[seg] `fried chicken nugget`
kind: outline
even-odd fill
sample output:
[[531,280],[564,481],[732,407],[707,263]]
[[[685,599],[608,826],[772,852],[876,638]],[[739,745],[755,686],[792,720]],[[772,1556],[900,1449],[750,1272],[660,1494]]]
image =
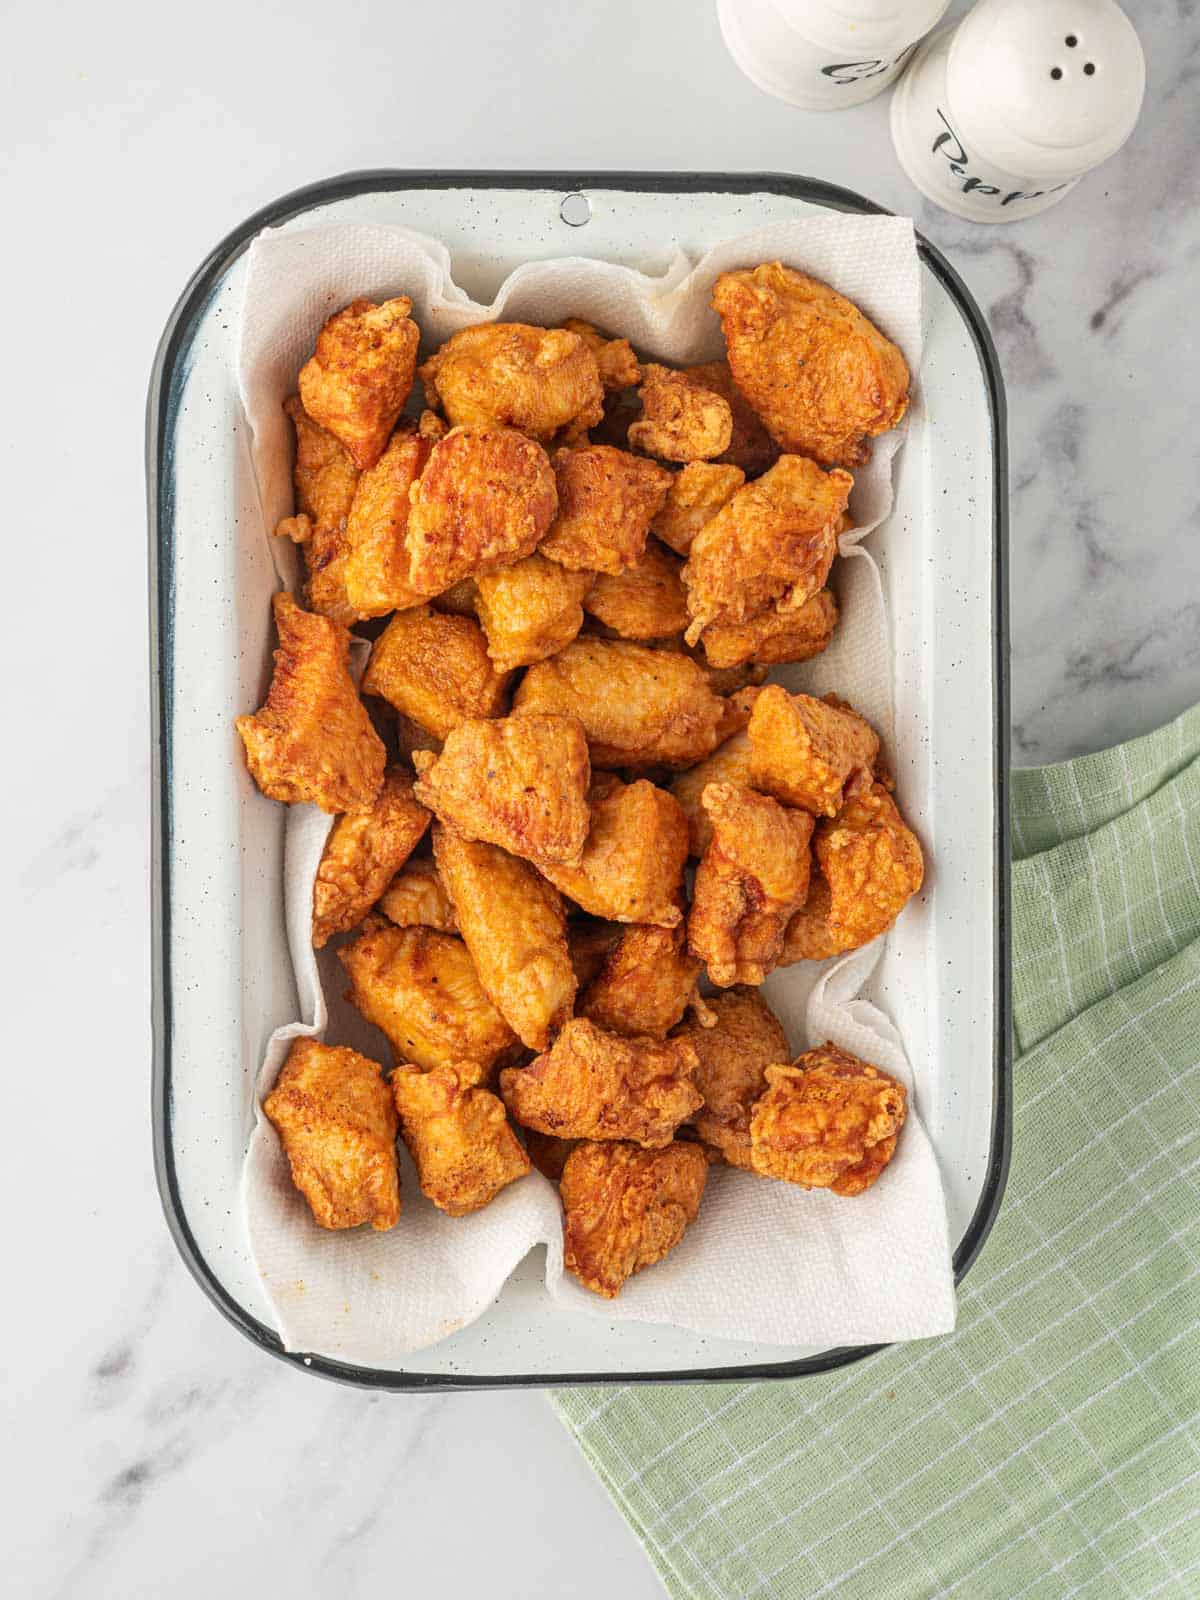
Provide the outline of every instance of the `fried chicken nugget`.
[[563,1166],[560,1189],[564,1210],[564,1266],[591,1292],[612,1299],[631,1275],[662,1260],[678,1243],[698,1213],[709,1164],[701,1146],[676,1142],[662,1149],[646,1150],[633,1144],[585,1142],[572,1149]]
[[712,834],[696,873],[688,925],[688,942],[693,953],[707,964],[709,978],[720,987],[762,983],[778,961],[788,920],[808,894],[811,865],[810,841],[815,821],[805,812],[787,810],[770,798],[732,783],[709,784],[700,800],[712,826]]
[[414,377],[419,331],[411,319],[412,301],[401,295],[378,305],[367,299],[357,299],[329,319],[318,336],[314,355],[299,373],[299,392],[306,414],[341,441],[356,467],[364,471],[379,460],[410,392]]
[[760,418],[738,388],[727,362],[717,361],[684,368],[685,376],[725,399],[731,410],[732,432],[729,446],[717,459],[721,464],[736,466],[749,478],[757,477],[775,463],[781,451]]
[[712,825],[701,803],[704,790],[709,784],[724,783],[751,788],[751,750],[747,732],[741,731],[724,742],[706,759],[690,769],[674,776],[669,785],[669,791],[679,803],[687,819],[690,856],[698,858],[702,856],[712,836]]
[[420,604],[423,597],[409,584],[409,556],[407,540],[411,488],[423,471],[433,443],[420,435],[414,424],[405,424],[394,433],[378,462],[361,475],[348,515],[345,538],[347,549],[343,571],[347,599],[358,618],[372,618]]
[[344,627],[330,619],[304,610],[284,591],[273,597],[273,611],[279,638],[272,680],[265,704],[252,715],[239,716],[235,725],[245,747],[250,772],[264,796],[286,803],[312,802],[331,814],[372,805],[383,783],[386,752],[357,693],[348,668],[349,636]]
[[695,536],[682,574],[692,620],[686,639],[693,644],[712,623],[740,623],[771,610],[793,615],[824,586],[837,549],[837,535],[853,480],[839,469],[828,473],[802,457],[785,455],[760,478],[743,486]]
[[686,557],[697,534],[732,498],[745,482],[746,475],[738,466],[694,461],[686,465],[673,478],[661,510],[651,524],[651,533],[680,556]]
[[373,646],[362,682],[362,692],[388,700],[400,713],[443,742],[452,730],[468,719],[496,718],[505,711],[510,674],[497,672],[488,656],[485,636],[477,623],[470,618],[438,612],[424,604],[396,613]]
[[459,580],[446,590],[432,598],[431,603],[436,610],[455,615],[477,618],[479,609],[479,590],[474,578],[465,578]]
[[583,608],[622,638],[633,640],[659,639],[682,633],[689,621],[685,593],[680,576],[681,560],[651,537],[637,563],[617,575],[599,574],[584,593]]
[[424,926],[448,933],[458,933],[458,924],[454,907],[432,858],[420,857],[409,861],[394,878],[379,901],[379,910],[394,924],[401,927]]
[[515,562],[532,553],[551,525],[558,502],[554,471],[542,447],[513,428],[455,427],[433,446],[423,472],[411,488],[406,540],[409,562],[408,581],[418,594],[439,595],[461,580]]
[[577,1012],[603,1029],[628,1036],[639,1035],[663,1037],[679,1022],[690,1004],[701,1017],[708,1015],[707,1004],[700,998],[697,986],[702,964],[688,950],[683,922],[673,929],[637,925],[627,928],[607,955],[599,971],[579,998]]
[[300,548],[305,563],[306,577],[303,596],[309,609],[348,627],[358,620],[358,614],[348,595],[345,576],[349,550],[345,535],[345,523],[333,526],[315,522],[308,515],[300,514],[281,520],[275,530],[276,537],[287,537]]
[[591,771],[583,727],[577,718],[564,715],[514,715],[499,720],[463,722],[448,735],[440,757],[418,750],[412,757],[419,775],[416,797],[444,821],[454,824],[466,837],[495,844],[542,867],[548,864],[577,866],[581,861],[591,822],[587,797]]
[[627,785],[606,774],[594,783],[589,793],[591,824],[578,866],[539,862],[540,870],[563,893],[590,914],[610,921],[674,927],[681,921],[679,899],[687,856],[687,825],[681,809],[671,795],[644,779]]
[[464,941],[425,927],[394,927],[377,920],[357,939],[337,952],[351,982],[349,997],[358,1010],[387,1037],[398,1059],[426,1069],[452,1064],[461,1074],[470,1062],[475,1070],[475,1081],[484,1081],[498,1060],[517,1045],[516,1036],[486,995]]
[[425,1071],[397,1070],[390,1080],[402,1136],[416,1167],[420,1188],[436,1207],[452,1216],[462,1216],[484,1208],[507,1185],[531,1171],[529,1159],[509,1125],[502,1104],[489,1090],[475,1085],[472,1065],[463,1067],[447,1066]]
[[420,840],[431,820],[430,813],[413,798],[413,779],[405,772],[395,767],[387,772],[378,797],[370,807],[344,813],[333,823],[317,870],[313,891],[312,941],[314,948],[322,948],[331,936],[355,927],[380,898]]
[[888,791],[876,782],[867,792],[852,797],[832,821],[819,821],[813,846],[817,864],[809,896],[789,921],[780,964],[788,964],[803,959],[819,960],[861,947],[891,927],[908,900],[920,890],[924,875],[923,855],[915,834],[906,826]]
[[764,664],[799,662],[813,658],[828,647],[839,616],[836,600],[827,588],[813,596],[798,610],[782,614],[771,611],[739,623],[716,621],[704,629],[699,640],[709,663],[715,668],[728,669],[751,661]]
[[628,340],[610,338],[582,319],[570,318],[562,323],[563,328],[580,336],[595,357],[603,388],[606,393],[635,387],[641,382],[641,367]]
[[642,401],[642,416],[628,428],[629,446],[665,460],[688,462],[717,458],[729,448],[732,437],[732,412],[728,401],[698,380],[682,372],[652,363],[644,365],[640,393]]
[[552,460],[557,490],[557,514],[540,547],[540,553],[569,569],[616,574],[635,563],[643,553],[651,521],[660,511],[672,478],[667,469],[609,445],[586,445],[556,450]]
[[389,1230],[399,1219],[401,1205],[395,1146],[398,1119],[379,1064],[348,1048],[327,1046],[312,1038],[295,1039],[274,1086],[263,1102],[264,1113],[276,1128],[289,1162],[293,1182],[308,1202],[317,1225],[334,1231],[369,1223],[377,1231]]
[[580,1141],[558,1139],[530,1129],[523,1129],[524,1144],[532,1165],[541,1173],[556,1185],[560,1182],[565,1163],[570,1154],[578,1145]]
[[860,1195],[876,1181],[891,1158],[907,1113],[905,1086],[870,1064],[827,1043],[798,1057],[792,1065],[778,1064],[766,1068],[767,1090],[754,1106],[750,1120],[751,1158],[754,1171],[808,1188],[828,1188],[840,1196]]
[[286,399],[283,409],[292,422],[295,434],[295,455],[293,472],[296,512],[325,528],[345,530],[360,474],[348,452],[335,436],[308,417],[298,394]]
[[782,449],[807,456],[825,465],[859,466],[870,458],[868,438],[888,431],[900,421],[909,403],[909,372],[901,352],[848,300],[823,283],[776,262],[720,275],[713,289],[712,304],[720,316],[733,379]]
[[879,752],[879,738],[868,722],[847,706],[788,692],[779,685],[769,684],[757,693],[747,729],[750,741],[753,786],[787,804],[832,818],[839,810],[848,789],[868,781]]
[[454,426],[509,427],[545,443],[561,429],[585,430],[602,420],[603,391],[596,357],[581,334],[563,329],[544,329],[515,322],[473,325],[454,334],[419,370],[429,404],[442,411]]
[[534,712],[572,715],[580,721],[586,734],[592,762],[597,767],[633,768],[646,766],[687,767],[711,753],[742,718],[736,707],[710,690],[703,670],[685,655],[621,641],[581,636],[552,658],[533,664],[527,671],[514,696],[514,713],[524,716]]
[[566,940],[566,917],[559,893],[529,864],[488,843],[467,839],[450,825],[438,823],[433,832],[434,856],[443,882],[455,908],[457,922],[484,989],[498,1010],[528,1048],[542,1050],[571,1014],[577,986]]
[[479,577],[477,587],[479,619],[487,639],[487,649],[497,671],[508,671],[544,659],[560,650],[576,637],[584,620],[582,601],[594,579],[591,573],[570,571],[537,552],[520,561]]
[[609,953],[624,931],[621,925],[589,917],[578,917],[569,922],[567,934],[569,951],[577,982],[578,991],[584,990],[600,971]]
[[605,1032],[583,1017],[568,1021],[551,1048],[523,1069],[507,1068],[500,1073],[500,1093],[516,1122],[561,1138],[626,1139],[649,1148],[669,1145],[676,1127],[698,1109],[702,1101],[691,1080],[697,1064],[696,1051],[686,1042],[639,1037],[627,1038]]
[[787,1034],[756,988],[741,986],[726,990],[707,1002],[716,1024],[703,1027],[699,1019],[689,1019],[675,1028],[673,1037],[687,1039],[700,1059],[694,1081],[705,1102],[691,1122],[703,1144],[720,1151],[729,1164],[752,1171],[750,1121],[752,1107],[766,1089],[765,1068],[789,1060]]

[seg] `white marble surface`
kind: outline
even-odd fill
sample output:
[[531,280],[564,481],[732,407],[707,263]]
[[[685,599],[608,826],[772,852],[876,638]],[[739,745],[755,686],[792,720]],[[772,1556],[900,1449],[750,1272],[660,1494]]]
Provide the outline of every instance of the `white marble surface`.
[[6,712],[5,1011],[6,1451],[12,1462],[0,1548],[12,1594],[24,1597],[355,1597],[382,1592],[521,1597],[549,1592],[643,1600],[662,1592],[630,1536],[538,1394],[378,1399],[301,1378],[260,1356],[213,1313],[178,1262],[157,1211],[148,1130],[148,756],[141,416],[157,334],[189,272],[222,233],[271,196],[320,176],[369,165],[792,170],[840,181],[906,211],[949,253],[988,312],[1008,379],[1011,423],[1014,755],[1024,764],[1061,757],[1150,728],[1200,695],[1200,486],[1192,423],[1200,358],[1193,325],[1200,219],[1196,154],[1200,20],[1189,1],[1144,0],[1136,9],[1149,60],[1151,104],[1127,152],[1034,222],[987,232],[933,213],[907,185],[889,149],[884,101],[833,117],[807,116],[758,94],[726,59],[706,0],[614,0],[595,6],[504,5],[209,4],[194,16],[141,1],[105,8],[69,3],[25,10],[0,109],[5,188],[3,442],[8,601],[0,642]]

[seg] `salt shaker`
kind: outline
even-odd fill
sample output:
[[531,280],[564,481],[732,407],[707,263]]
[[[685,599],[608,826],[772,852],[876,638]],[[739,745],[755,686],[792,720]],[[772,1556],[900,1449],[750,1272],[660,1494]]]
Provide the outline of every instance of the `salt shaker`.
[[813,110],[839,109],[866,101],[892,83],[905,66],[918,42],[937,24],[950,0],[718,0],[718,17],[726,45],[739,67],[759,88],[794,105]]
[[913,183],[928,198],[954,214],[978,222],[1003,222],[1031,216],[1061,201],[1083,175],[1115,153],[1134,130],[1146,88],[1144,58],[1136,31],[1114,0],[981,0],[959,25],[933,36],[918,52],[891,102],[891,131],[898,158]]

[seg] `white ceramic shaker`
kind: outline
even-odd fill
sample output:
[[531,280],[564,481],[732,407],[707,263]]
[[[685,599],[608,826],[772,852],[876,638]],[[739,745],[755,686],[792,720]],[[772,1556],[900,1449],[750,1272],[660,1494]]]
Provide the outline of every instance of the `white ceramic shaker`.
[[940,32],[921,47],[892,100],[890,125],[897,155],[909,178],[926,197],[955,214],[977,222],[1004,222],[1030,216],[1059,202],[1083,175],[1120,149],[1136,125],[1145,89],[1144,57],[1134,27],[1113,0],[981,0],[957,27]]
[[869,100],[897,78],[917,44],[941,18],[950,0],[718,0],[718,17],[726,45],[738,66],[759,88],[794,105],[811,110],[840,109]]

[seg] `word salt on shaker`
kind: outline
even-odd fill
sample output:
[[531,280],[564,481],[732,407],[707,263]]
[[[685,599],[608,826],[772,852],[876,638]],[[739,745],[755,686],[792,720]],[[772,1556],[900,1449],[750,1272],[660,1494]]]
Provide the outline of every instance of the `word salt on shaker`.
[[1083,175],[1115,153],[1134,130],[1145,90],[1144,56],[1132,24],[1113,0],[982,0],[959,25],[942,31],[922,45],[892,101],[890,130],[898,157],[909,178],[926,197],[957,216],[980,222],[1001,222],[1026,218],[1059,202]]
[[898,77],[918,43],[941,18],[950,0],[718,0],[718,18],[727,48],[745,75],[761,89],[794,105],[811,110],[841,109],[870,99]]

